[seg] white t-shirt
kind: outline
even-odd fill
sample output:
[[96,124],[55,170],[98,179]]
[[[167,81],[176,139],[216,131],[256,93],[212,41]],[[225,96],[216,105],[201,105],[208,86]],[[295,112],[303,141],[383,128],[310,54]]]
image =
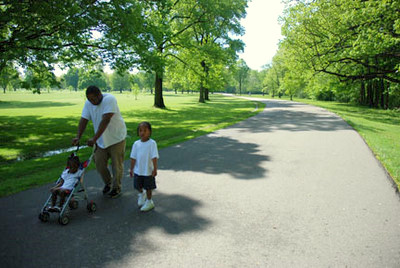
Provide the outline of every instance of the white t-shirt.
[[157,158],[158,160],[159,156],[156,142],[152,139],[147,140],[149,141],[143,142],[140,139],[133,144],[130,156],[130,158],[135,159],[136,163],[134,169],[134,173],[141,176],[151,176],[152,172],[154,168],[153,164],[152,159]]
[[72,190],[75,184],[80,178],[84,170],[83,169],[79,169],[74,173],[68,173],[69,169],[65,169],[61,175],[61,177],[64,181],[63,186],[62,184],[61,188],[64,189]]
[[107,93],[103,93],[103,99],[99,105],[94,105],[88,100],[86,100],[82,113],[82,117],[93,122],[94,130],[96,134],[103,115],[109,113],[115,114],[112,116],[109,124],[103,133],[97,141],[97,145],[101,148],[106,148],[110,146],[119,142],[123,141],[126,137],[127,132],[125,123],[121,115],[117,102],[116,98],[112,95]]

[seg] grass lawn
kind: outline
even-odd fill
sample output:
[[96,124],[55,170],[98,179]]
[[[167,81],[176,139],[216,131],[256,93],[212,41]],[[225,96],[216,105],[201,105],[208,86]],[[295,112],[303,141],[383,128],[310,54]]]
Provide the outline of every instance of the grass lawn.
[[[400,112],[393,110],[383,110],[335,102],[317,101],[306,99],[302,99],[294,98],[294,101],[301,102],[324,108],[335,113],[345,120],[349,124],[360,134],[374,153],[377,158],[383,165],[392,177],[398,188],[400,191]],[[261,97],[256,95],[252,95],[252,97]],[[265,98],[270,98],[269,96],[265,96]],[[288,100],[288,98],[282,98]]]
[[[49,93],[45,92],[39,95],[28,92],[7,93],[0,96],[0,122],[1,126],[0,155],[0,196],[9,195],[36,186],[45,184],[56,180],[65,166],[67,157],[71,153],[62,153],[54,156],[40,157],[44,152],[68,148],[76,134],[78,124],[85,99],[84,92],[55,91]],[[233,124],[251,116],[262,110],[264,104],[258,104],[258,111],[254,102],[212,94],[208,103],[198,103],[198,94],[184,94],[164,93],[164,99],[167,109],[159,109],[153,108],[154,96],[147,94],[138,95],[137,101],[132,94],[115,92],[121,112],[126,123],[128,131],[126,157],[129,157],[130,149],[134,141],[138,139],[136,132],[137,124],[142,121],[149,121],[153,128],[153,137],[157,142],[160,149],[216,130]],[[91,148],[84,148],[79,151],[80,160],[85,160],[91,153]],[[81,140],[85,141],[93,135],[93,130],[91,122]],[[20,161],[15,161],[22,158],[26,160]]]

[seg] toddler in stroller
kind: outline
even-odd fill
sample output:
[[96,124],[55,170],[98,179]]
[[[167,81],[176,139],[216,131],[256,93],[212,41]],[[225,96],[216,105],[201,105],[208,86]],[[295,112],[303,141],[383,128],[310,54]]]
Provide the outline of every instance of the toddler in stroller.
[[[90,163],[93,156],[93,153],[88,160],[80,164],[79,157],[73,153],[68,157],[67,164],[67,168],[62,173],[55,186],[50,189],[51,194],[44,205],[39,215],[39,219],[44,222],[48,221],[50,217],[50,213],[59,213],[59,224],[65,225],[69,223],[69,209],[76,209],[78,206],[78,200],[83,199],[87,201],[87,208],[89,212],[94,212],[96,209],[96,204],[92,201],[89,202],[87,196],[86,191],[83,185],[83,177],[85,169]],[[60,196],[59,206],[56,207],[57,197]],[[80,196],[83,192],[83,198]]]
[[[75,185],[78,181],[83,173],[84,169],[79,169],[80,164],[79,157],[73,154],[68,158],[67,164],[67,168],[62,173],[58,183],[53,187],[50,190],[52,194],[51,201],[51,205],[46,209],[51,212],[60,212],[62,207],[64,206],[65,200],[67,195],[70,194]],[[59,206],[56,206],[57,196],[60,196]]]

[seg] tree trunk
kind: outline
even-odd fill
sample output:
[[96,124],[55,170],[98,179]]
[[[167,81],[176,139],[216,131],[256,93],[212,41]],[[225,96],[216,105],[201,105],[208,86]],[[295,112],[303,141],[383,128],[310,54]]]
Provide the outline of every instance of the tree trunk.
[[387,86],[386,89],[386,96],[385,105],[385,109],[388,109],[389,107],[389,86]]
[[368,103],[369,107],[373,107],[373,103],[372,88],[372,83],[371,81],[367,81],[367,105]]
[[203,89],[206,91],[204,91],[205,97],[204,95],[205,100],[209,101],[210,100],[209,97],[209,89],[207,88]]
[[366,104],[365,101],[365,82],[363,81],[361,81],[360,94],[360,96],[359,103],[363,105]]
[[154,106],[157,108],[165,108],[162,92],[162,74],[160,74],[157,72],[156,71],[155,80],[155,91]]
[[201,103],[205,103],[204,96],[204,89],[203,82],[201,82],[199,96],[199,102]]
[[383,79],[380,79],[379,83],[380,85],[380,107],[383,109],[385,109],[384,95],[385,91],[385,87]]

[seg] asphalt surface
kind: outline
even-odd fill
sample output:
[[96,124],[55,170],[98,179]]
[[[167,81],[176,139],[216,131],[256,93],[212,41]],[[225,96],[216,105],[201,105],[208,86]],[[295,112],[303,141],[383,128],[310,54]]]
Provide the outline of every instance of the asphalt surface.
[[123,184],[123,195],[116,200],[101,196],[102,184],[95,170],[88,172],[84,178],[89,197],[97,203],[97,212],[89,215],[82,201],[78,209],[71,211],[71,222],[65,226],[59,225],[55,216],[46,223],[39,222],[38,213],[49,194],[47,185],[0,199],[0,251],[1,267],[400,267],[400,199],[390,178],[359,135],[339,117],[320,108],[287,101],[265,100],[267,105],[264,111],[249,119],[232,126],[160,151],[158,187],[154,194],[155,210],[141,214],[136,205],[136,195],[126,169]]

